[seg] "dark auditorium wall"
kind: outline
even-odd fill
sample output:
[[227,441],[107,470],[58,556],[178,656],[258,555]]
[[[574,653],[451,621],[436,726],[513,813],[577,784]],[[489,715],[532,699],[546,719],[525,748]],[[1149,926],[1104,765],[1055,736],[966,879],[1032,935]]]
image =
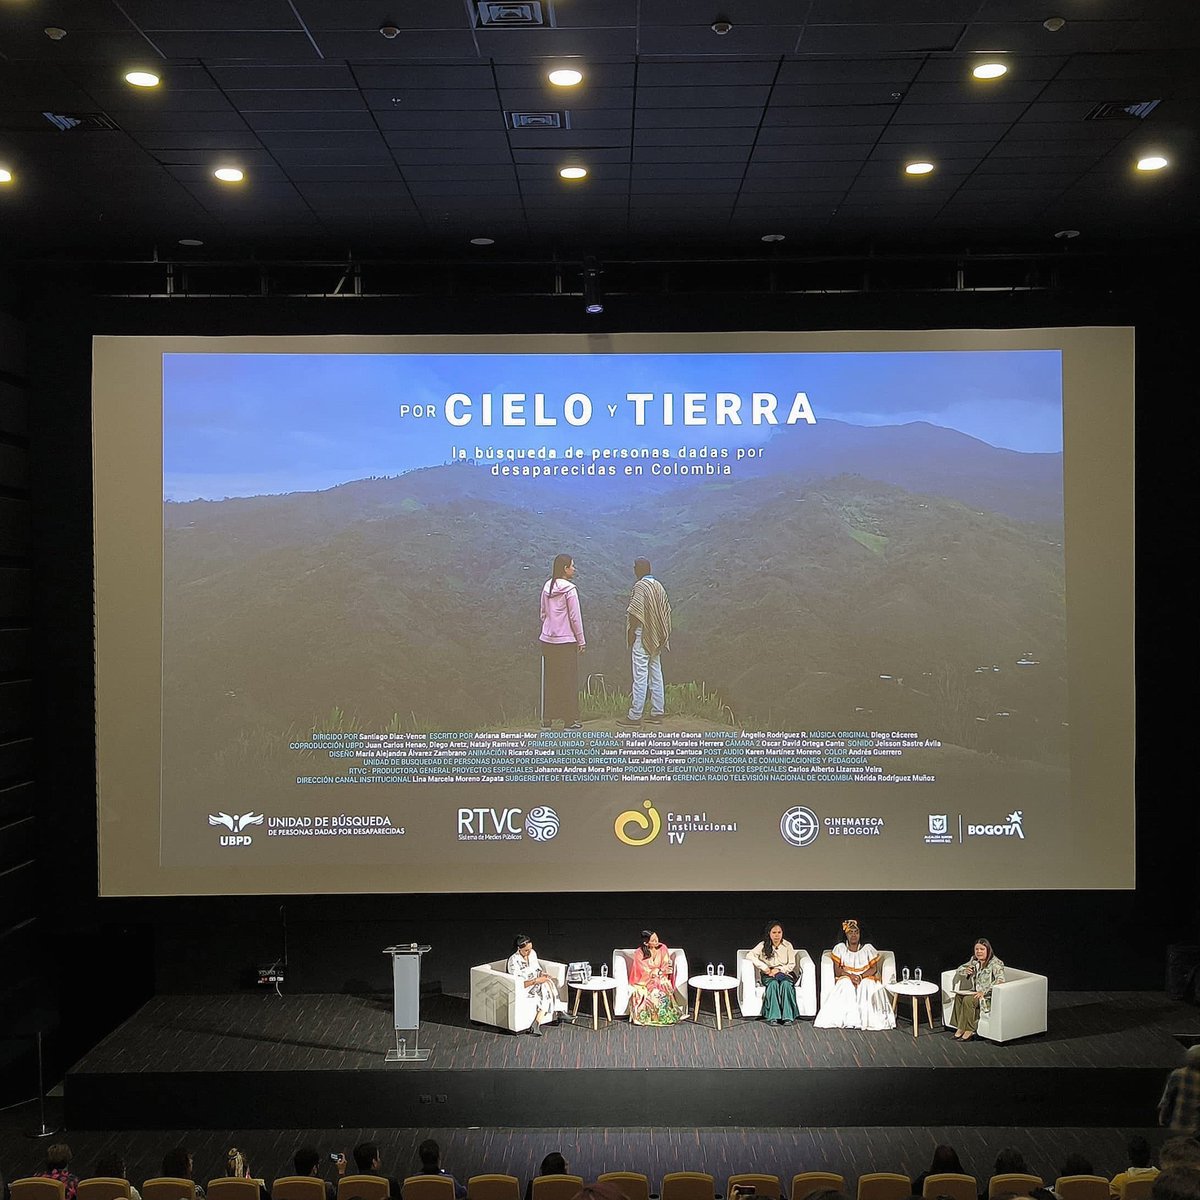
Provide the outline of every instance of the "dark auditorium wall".
[[[842,916],[853,909],[874,941],[927,970],[963,955],[973,937],[986,933],[1011,964],[1046,972],[1057,989],[1162,988],[1166,945],[1197,936],[1195,806],[1168,802],[1191,789],[1184,765],[1168,758],[1169,723],[1177,718],[1163,700],[1174,677],[1189,672],[1191,606],[1175,584],[1192,520],[1179,484],[1194,475],[1179,461],[1194,388],[1188,343],[1195,338],[1181,314],[1163,301],[1174,266],[1132,273],[1114,263],[1104,285],[1068,292],[736,296],[707,294],[624,296],[601,319],[584,318],[577,298],[461,298],[300,300],[280,298],[135,300],[93,298],[69,275],[34,289],[30,302],[30,374],[40,400],[29,428],[37,510],[36,663],[43,684],[35,699],[35,724],[56,734],[37,760],[52,837],[43,847],[39,870],[54,873],[50,918],[54,952],[68,957],[72,975],[99,969],[110,985],[101,990],[63,988],[63,1024],[80,1050],[154,991],[222,991],[242,986],[255,964],[278,956],[287,926],[291,992],[385,987],[387,976],[381,947],[393,941],[426,940],[435,945],[425,973],[448,991],[465,991],[469,965],[505,955],[514,929],[526,929],[548,957],[604,957],[648,921],[697,961],[731,959],[733,948],[755,939],[763,916],[779,915],[802,945],[830,944]],[[845,893],[807,893],[802,874],[777,880],[781,891],[768,897],[736,894],[405,897],[184,898],[161,900],[96,900],[91,634],[90,337],[93,333],[286,334],[753,329],[1000,327],[1130,323],[1137,326],[1139,603],[1138,676],[1142,708],[1138,769],[1138,887],[1136,892],[1075,892],[1006,892],[1003,879],[981,878],[975,892],[873,894],[848,879]]]
[[28,386],[25,323],[16,316],[18,301],[11,281],[0,275],[0,1032],[0,1105],[34,1093],[34,1051],[31,1036],[39,1025],[49,1032],[54,1024],[53,1000],[39,989],[41,924],[39,920],[38,857],[31,738],[34,727],[30,643],[32,593],[28,420],[30,397]]

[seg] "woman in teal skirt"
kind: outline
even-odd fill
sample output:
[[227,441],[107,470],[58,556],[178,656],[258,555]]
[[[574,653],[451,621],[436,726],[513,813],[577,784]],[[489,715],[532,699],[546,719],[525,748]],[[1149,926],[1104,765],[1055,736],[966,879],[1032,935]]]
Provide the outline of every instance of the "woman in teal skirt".
[[777,921],[768,921],[764,938],[748,953],[749,960],[759,973],[761,982],[765,989],[762,1011],[763,1017],[769,1025],[791,1025],[799,1016],[795,987],[799,972],[796,952],[791,943],[784,938],[781,924]]

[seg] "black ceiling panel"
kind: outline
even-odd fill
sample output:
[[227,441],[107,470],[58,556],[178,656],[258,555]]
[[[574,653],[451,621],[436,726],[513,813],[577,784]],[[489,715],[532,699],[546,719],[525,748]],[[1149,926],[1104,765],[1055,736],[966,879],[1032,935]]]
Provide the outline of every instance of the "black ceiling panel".
[[110,31],[77,30],[61,41],[52,41],[44,33],[40,22],[34,22],[0,32],[0,53],[12,61],[27,61],[54,66],[80,62],[120,64],[130,62],[158,61],[160,56],[148,39],[127,25]]
[[414,31],[392,40],[383,38],[373,30],[342,32],[317,31],[312,35],[324,58],[330,60],[410,62],[423,65],[431,59],[460,59],[476,56],[476,46],[471,33],[466,31],[434,29]]
[[681,27],[643,26],[638,41],[640,54],[669,57],[685,55],[726,57],[730,54],[776,57],[794,52],[801,30],[800,26],[789,24],[775,26],[765,25],[738,25],[726,36],[715,35],[708,24]]
[[390,7],[375,0],[294,0],[295,7],[304,23],[313,31],[336,30],[376,31],[386,22],[405,32],[426,29],[449,30],[466,30],[470,28],[466,7],[460,3],[400,3]]
[[780,64],[775,60],[745,59],[731,61],[706,59],[702,61],[675,61],[645,60],[639,64],[635,75],[638,88],[649,87],[710,86],[716,87],[737,86],[763,86],[772,84],[780,70]]
[[[16,184],[0,189],[3,258],[60,246],[64,225],[96,254],[201,228],[210,244],[336,246],[384,238],[398,252],[462,245],[484,225],[505,246],[576,246],[608,239],[725,251],[734,230],[757,253],[769,228],[835,243],[915,237],[928,246],[978,229],[1045,239],[1047,225],[1127,230],[1130,237],[1180,236],[1197,218],[1194,156],[1200,147],[1200,80],[1187,47],[1200,41],[1200,7],[1169,0],[1054,0],[1065,27],[1047,31],[1045,0],[732,0],[716,10],[710,0],[563,0],[545,8],[558,27],[476,29],[465,2],[382,5],[370,0],[45,0],[37,9],[0,0],[0,165],[16,167]],[[56,131],[42,113],[108,114],[117,132]],[[1146,120],[1085,120],[1095,104],[1162,101]],[[1174,165],[1162,176],[1137,176],[1132,160],[1152,143],[1168,146]],[[969,76],[982,51],[1002,51],[1010,72],[987,84]],[[154,64],[163,86],[143,92],[122,82],[127,68]],[[552,88],[546,72],[569,61],[585,72],[579,88]],[[220,160],[236,160],[249,171],[243,185],[223,186],[210,173]],[[902,167],[914,155],[935,162],[934,175],[913,180]],[[572,186],[556,174],[567,163],[585,163],[591,176]],[[69,33],[56,43],[42,33],[50,12]],[[386,19],[400,30],[389,40],[377,31]],[[719,16],[733,25],[723,36],[710,29]],[[510,129],[513,111],[537,123]]]
[[[720,15],[734,24],[735,28],[746,25],[774,25],[802,22],[806,18],[813,0],[729,0],[720,7]],[[709,26],[718,16],[709,0],[655,0],[643,4],[642,23],[643,28],[659,25],[670,27],[692,25]]]
[[819,85],[891,83],[902,84],[911,81],[922,67],[922,59],[915,57],[902,58],[894,57],[856,56],[837,59],[802,59],[786,61],[780,64],[778,79],[780,85],[814,86]]
[[964,27],[958,23],[896,24],[848,24],[806,25],[797,50],[802,54],[865,55],[896,53],[926,53],[959,49]]
[[259,149],[262,144],[256,134],[250,131],[234,132],[225,131],[211,132],[177,131],[146,131],[135,135],[135,140],[147,150],[157,154],[181,149],[196,150],[211,150],[216,152],[254,150]]
[[637,31],[631,27],[581,29],[545,28],[504,28],[490,27],[477,30],[475,34],[479,54],[485,58],[493,58],[498,62],[511,62],[533,58],[552,58],[558,56],[581,56],[593,58],[622,57],[637,53]]
[[[357,85],[365,89],[401,89],[437,91],[474,89],[488,91],[494,90],[495,80],[491,67],[485,63],[434,65],[421,64],[372,62],[351,64],[351,68]],[[525,68],[523,74],[526,83],[532,74],[531,68]]]
[[476,111],[500,111],[494,92],[477,89],[445,90],[428,90],[416,88],[392,89],[372,89],[363,89],[362,95],[371,109],[386,110],[400,108],[410,111],[439,110]]
[[310,91],[290,90],[263,90],[231,91],[227,94],[229,100],[240,111],[249,113],[259,111],[297,111],[312,110],[324,112],[343,110],[364,110],[366,106],[363,96],[358,90],[336,90]]
[[243,116],[230,108],[220,112],[204,111],[158,111],[128,110],[108,107],[105,112],[125,131],[131,133],[166,132],[203,132],[212,133],[231,132],[246,133],[249,129]]
[[1000,47],[1013,54],[1026,52],[1054,54],[1103,53],[1116,50],[1124,28],[1121,22],[1101,21],[1069,21],[1065,27],[1056,32],[1047,31],[1042,24],[1044,17],[1030,22],[1010,22],[1002,23],[978,22],[970,24],[956,49],[965,52],[993,51]]
[[379,127],[372,114],[367,111],[347,111],[343,110],[325,111],[312,109],[299,111],[290,110],[269,112],[251,111],[237,114],[237,119],[257,131],[295,130],[358,131],[371,130]]
[[762,110],[755,108],[724,108],[698,107],[687,109],[648,109],[640,111],[637,116],[638,127],[676,128],[695,127],[703,128],[727,126],[757,128],[763,118]]
[[320,56],[307,35],[301,31],[267,31],[245,32],[234,30],[181,30],[150,33],[153,43],[169,58],[200,58],[236,62],[242,60],[271,61],[283,63],[320,61]]
[[288,0],[238,0],[234,3],[213,3],[209,0],[120,0],[120,7],[137,25],[146,30],[238,30],[242,31],[293,30],[300,26]]
[[346,63],[321,62],[290,65],[220,65],[212,67],[211,75],[222,88],[233,90],[251,90],[268,89],[291,90],[301,89],[312,90],[355,88],[359,83]]

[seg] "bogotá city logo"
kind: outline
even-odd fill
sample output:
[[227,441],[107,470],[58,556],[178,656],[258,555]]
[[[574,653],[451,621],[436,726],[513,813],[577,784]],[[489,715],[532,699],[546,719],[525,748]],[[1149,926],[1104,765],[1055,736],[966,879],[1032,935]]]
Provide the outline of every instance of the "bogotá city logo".
[[[617,816],[614,823],[614,831],[617,838],[627,846],[642,846],[653,842],[659,835],[662,825],[661,816],[648,798],[641,806],[647,811],[627,810]],[[643,832],[631,835],[626,831],[631,825],[639,828]]]
[[954,841],[950,830],[948,814],[928,814],[928,832],[924,838],[924,842],[928,845],[950,844]]
[[208,815],[208,825],[213,826],[222,826],[229,830],[229,834],[222,834],[218,843],[223,846],[249,846],[253,838],[242,833],[248,826],[264,824],[264,815],[251,812],[241,815],[233,815],[220,812]]
[[802,806],[795,806],[784,813],[780,822],[780,832],[785,841],[796,848],[803,848],[812,844],[820,833],[820,823],[815,813],[809,808]]
[[1023,810],[1016,810],[1007,815],[1006,823],[1000,824],[968,824],[966,832],[968,836],[1014,836],[1024,840],[1025,835],[1022,826]]

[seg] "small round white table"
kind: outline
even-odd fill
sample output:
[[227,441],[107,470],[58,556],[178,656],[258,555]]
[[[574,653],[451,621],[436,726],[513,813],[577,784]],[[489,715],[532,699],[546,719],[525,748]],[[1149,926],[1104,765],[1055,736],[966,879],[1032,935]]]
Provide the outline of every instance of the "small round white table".
[[721,1000],[723,994],[726,1013],[729,1021],[732,1025],[733,1017],[730,1001],[730,993],[738,987],[737,978],[726,975],[711,975],[705,974],[691,977],[687,982],[696,992],[693,1020],[698,1021],[702,994],[707,991],[711,993],[713,997],[716,1026],[718,1030],[723,1029]]
[[895,1013],[901,996],[912,997],[913,1038],[918,1037],[919,1017],[918,1000],[923,996],[930,1029],[934,1027],[930,997],[939,991],[939,985],[929,981],[909,981],[893,981],[885,985],[892,997],[892,1006]]
[[608,976],[595,976],[583,982],[569,984],[576,992],[572,1014],[572,1018],[577,1016],[581,998],[584,992],[592,993],[593,1027],[597,1031],[599,1027],[599,1004],[602,997],[607,1021],[611,1024],[613,1020],[611,1007],[609,1001],[609,992],[616,989],[616,980]]

